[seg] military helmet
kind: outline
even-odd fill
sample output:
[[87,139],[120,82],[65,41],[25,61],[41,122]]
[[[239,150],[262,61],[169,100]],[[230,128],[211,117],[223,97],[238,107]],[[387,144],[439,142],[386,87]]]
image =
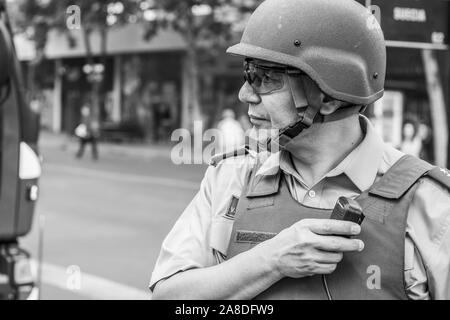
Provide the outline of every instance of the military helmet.
[[265,0],[255,11],[251,16],[246,26],[240,43],[228,48],[228,53],[290,66],[301,70],[314,80],[324,93],[335,99],[358,105],[367,105],[383,97],[386,65],[386,48],[383,34],[377,21],[368,9],[353,0]]

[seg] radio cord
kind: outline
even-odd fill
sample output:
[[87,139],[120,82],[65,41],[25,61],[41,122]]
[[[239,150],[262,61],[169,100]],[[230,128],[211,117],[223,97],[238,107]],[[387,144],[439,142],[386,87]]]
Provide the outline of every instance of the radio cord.
[[328,300],[333,300],[333,299],[329,290],[327,282],[326,277],[325,275],[322,275],[322,280],[323,286],[325,290]]

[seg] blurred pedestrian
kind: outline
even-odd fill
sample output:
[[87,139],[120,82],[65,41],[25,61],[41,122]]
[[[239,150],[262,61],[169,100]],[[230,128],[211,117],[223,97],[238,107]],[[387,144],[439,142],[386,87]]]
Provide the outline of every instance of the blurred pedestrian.
[[230,109],[225,109],[222,113],[222,118],[219,122],[217,127],[220,131],[219,144],[219,152],[223,152],[225,153],[233,150],[243,145],[244,143],[244,131],[240,122],[236,119],[235,112]]
[[416,126],[411,122],[406,122],[403,127],[403,138],[402,142],[400,146],[400,150],[406,154],[409,154],[418,157],[420,156],[422,148],[422,138],[420,134],[418,134],[417,126]]
[[163,101],[161,101],[155,104],[154,115],[155,140],[155,142],[159,142],[167,140],[170,134],[173,124],[173,117],[171,109],[169,104]]
[[93,116],[90,104],[86,103],[81,109],[81,120],[80,124],[76,127],[75,131],[75,135],[79,138],[79,148],[76,154],[76,158],[80,158],[83,156],[86,144],[91,144],[92,150],[92,158],[97,161],[98,157],[98,148],[97,143],[99,136],[99,124],[97,120]]

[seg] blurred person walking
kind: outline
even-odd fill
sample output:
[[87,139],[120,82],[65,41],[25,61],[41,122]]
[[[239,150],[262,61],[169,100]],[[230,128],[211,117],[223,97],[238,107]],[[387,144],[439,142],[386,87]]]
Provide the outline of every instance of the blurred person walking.
[[92,157],[94,160],[98,160],[98,148],[97,144],[99,136],[99,124],[97,120],[93,117],[90,104],[86,103],[81,109],[81,123],[77,126],[75,130],[75,134],[79,139],[79,148],[76,154],[76,158],[80,158],[83,156],[86,144],[90,143],[92,147]]
[[155,107],[154,114],[155,141],[156,143],[167,141],[169,136],[170,136],[173,125],[173,117],[171,109],[169,105],[162,101],[157,103]]
[[400,150],[406,154],[409,154],[414,156],[419,157],[422,149],[422,138],[416,129],[416,126],[410,122],[406,122],[403,127],[403,135],[404,137],[400,147]]
[[225,109],[222,113],[222,118],[219,122],[217,128],[220,130],[219,149],[220,152],[229,152],[235,149],[244,144],[244,131],[240,122],[236,119],[235,112],[230,109]]

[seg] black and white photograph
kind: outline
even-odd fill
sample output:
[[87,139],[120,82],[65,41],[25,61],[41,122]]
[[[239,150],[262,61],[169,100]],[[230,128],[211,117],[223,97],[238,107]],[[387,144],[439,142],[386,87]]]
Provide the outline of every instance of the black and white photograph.
[[269,318],[297,310],[305,300],[450,300],[450,57],[450,0],[0,0],[0,300],[103,300],[149,301],[164,319],[228,318]]

